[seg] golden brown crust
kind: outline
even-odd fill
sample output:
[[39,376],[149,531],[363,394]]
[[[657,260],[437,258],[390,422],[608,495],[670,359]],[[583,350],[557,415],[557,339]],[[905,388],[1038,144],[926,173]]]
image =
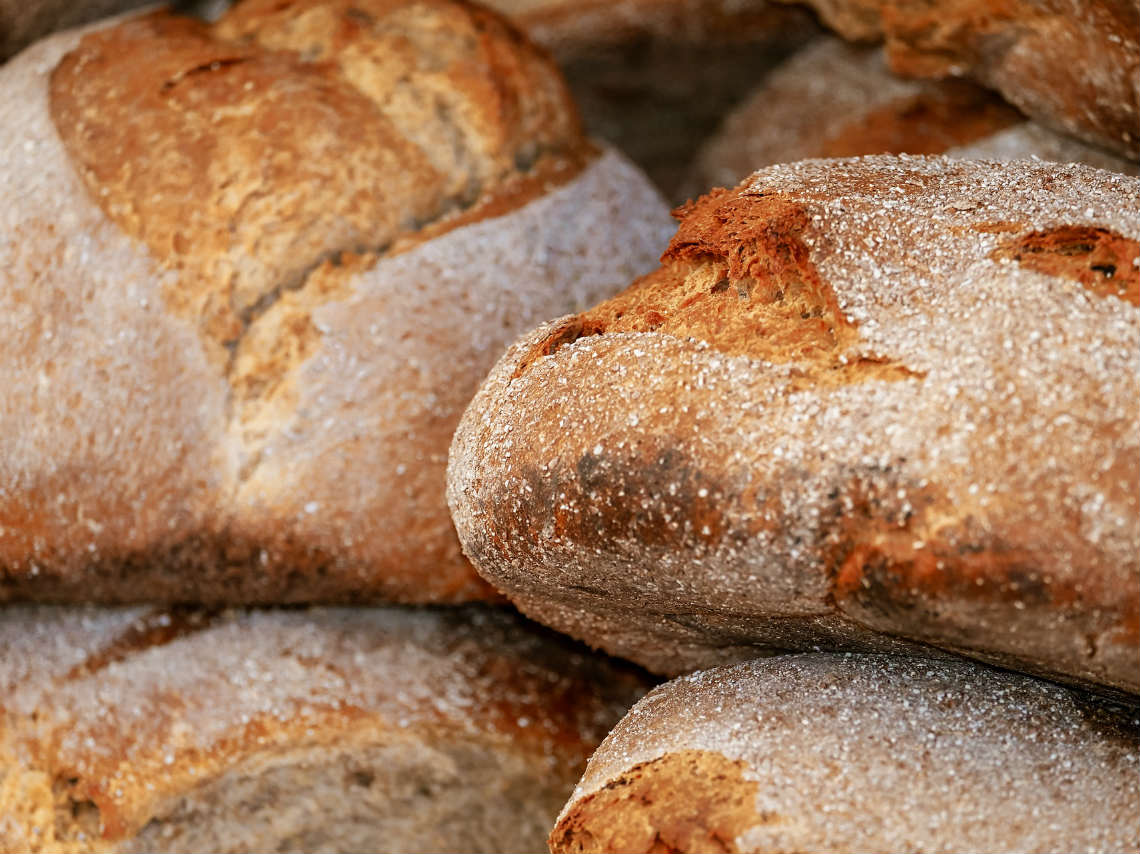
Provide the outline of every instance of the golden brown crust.
[[144,242],[159,260],[180,270],[179,281],[165,294],[173,311],[196,322],[221,362],[281,292],[299,289],[313,269],[346,253],[380,255],[398,238],[472,203],[542,157],[567,155],[581,167],[585,142],[561,82],[518,35],[489,14],[450,3],[375,5],[313,1],[291,5],[245,2],[213,27],[160,11],[86,36],[52,73],[51,98],[54,122],[92,197],[125,233]]
[[773,651],[812,647],[922,652],[940,648],[1040,674],[1135,694],[1138,633],[1140,427],[1133,399],[1140,324],[1130,293],[1136,289],[1138,179],[1027,161],[1005,164],[926,158],[873,157],[772,167],[732,192],[720,191],[689,209],[660,271],[595,309],[548,324],[520,340],[493,371],[469,409],[453,443],[448,496],[464,548],[482,572],[530,616],[653,669],[673,674]]

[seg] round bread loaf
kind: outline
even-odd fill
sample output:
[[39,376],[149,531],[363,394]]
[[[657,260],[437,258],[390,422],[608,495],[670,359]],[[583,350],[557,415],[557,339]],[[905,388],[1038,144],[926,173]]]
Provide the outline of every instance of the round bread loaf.
[[773,166],[731,191],[720,189],[687,208],[661,268],[592,310],[548,323],[517,341],[491,373],[460,422],[450,453],[449,500],[464,549],[482,573],[534,619],[668,675],[785,649],[948,650],[1058,678],[1140,693],[1140,406],[1140,179],[1075,165],[878,156]]
[[489,12],[452,1],[247,0],[212,27],[160,11],[87,34],[57,34],[0,68],[0,505],[0,600],[263,602],[394,600],[450,602],[492,596],[460,554],[444,501],[445,452],[461,410],[506,344],[537,321],[600,300],[652,265],[671,228],[663,201],[643,176],[619,155],[590,146],[554,66],[516,32]]
[[1140,719],[1121,710],[1094,704],[1062,688],[966,662],[933,662],[893,657],[813,654],[759,660],[682,677],[656,689],[636,705],[600,746],[551,835],[552,852],[845,852],[858,851],[1119,852],[1140,850],[1136,818],[1140,795]]
[[[853,46],[835,38],[820,39],[775,69],[741,105],[728,115],[719,131],[705,142],[696,156],[688,187],[692,197],[718,186],[731,186],[763,166],[817,157],[841,157],[884,153],[935,154],[1002,159],[1024,159],[1034,156],[1047,160],[1082,163],[1132,174],[1140,174],[1140,165],[1029,122],[995,94],[963,80],[924,81],[899,77],[888,70],[883,49]],[[986,140],[1000,139],[987,149]]]
[[181,610],[52,608],[9,607],[0,629],[0,851],[537,851],[601,737],[649,687],[643,675],[578,647],[505,612],[471,606],[451,610],[362,609],[231,612]]
[[919,4],[910,0],[806,0],[828,25],[846,38],[861,41],[884,39],[891,69],[906,76],[937,78],[968,76],[999,93],[1034,120],[1140,162],[1140,13],[1135,0],[947,0]]

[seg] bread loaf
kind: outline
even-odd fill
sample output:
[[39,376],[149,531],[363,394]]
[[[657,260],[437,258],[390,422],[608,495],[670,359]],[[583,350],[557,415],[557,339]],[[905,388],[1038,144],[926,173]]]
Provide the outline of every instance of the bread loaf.
[[644,677],[502,612],[476,607],[440,610],[386,608],[272,611],[208,611],[138,608],[94,608],[8,607],[0,621],[0,851],[536,851],[598,742],[647,687]]
[[659,269],[592,310],[547,323],[516,342],[491,373],[460,422],[450,453],[449,500],[463,547],[481,572],[534,619],[662,673],[675,674],[786,649],[946,650],[1061,679],[1140,694],[1140,410],[1140,179],[1075,165],[880,156],[771,166],[732,191],[717,191],[687,208]]
[[851,851],[1123,852],[1140,850],[1136,813],[1140,798],[1140,722],[1135,714],[1101,706],[1055,686],[965,662],[931,662],[892,657],[813,654],[759,660],[684,677],[660,687],[635,706],[598,749],[551,835],[552,852],[716,851],[720,852]]
[[1140,13],[1134,0],[945,0],[920,4],[906,0],[807,0],[825,22],[846,38],[861,41],[884,39],[891,69],[906,76],[937,78],[968,76],[997,91],[1031,119],[1140,162]]
[[763,166],[817,157],[839,157],[884,153],[933,154],[949,153],[954,156],[1022,159],[1034,156],[1048,160],[1085,163],[1131,174],[1140,174],[1140,165],[1029,122],[992,92],[963,80],[924,81],[899,77],[888,70],[883,49],[852,45],[830,37],[813,43],[774,70],[740,106],[728,115],[719,131],[705,142],[697,154],[688,187],[692,198],[716,186],[732,186]]
[[667,211],[655,190],[621,156],[588,143],[557,72],[521,35],[490,13],[462,2],[246,1],[212,27],[159,11],[87,34],[57,34],[0,68],[0,488],[0,599],[175,602],[460,601],[493,595],[462,559],[443,499],[447,444],[464,405],[505,344],[538,320],[599,299],[650,266],[669,230]]

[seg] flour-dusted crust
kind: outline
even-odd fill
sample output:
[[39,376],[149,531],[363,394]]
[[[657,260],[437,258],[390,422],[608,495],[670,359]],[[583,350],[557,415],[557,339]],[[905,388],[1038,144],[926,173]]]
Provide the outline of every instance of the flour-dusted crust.
[[517,342],[489,377],[463,417],[452,447],[448,498],[464,549],[482,573],[531,616],[585,641],[669,675],[788,648],[949,649],[1015,668],[1137,693],[1140,608],[1140,413],[1136,405],[1140,374],[1140,180],[1082,166],[881,156],[771,167],[732,191],[717,191],[689,208],[659,270],[590,311],[546,324]]
[[491,14],[456,3],[330,3],[247,3],[213,27],[156,12],[92,34],[60,34],[29,49],[0,70],[0,379],[0,600],[265,602],[369,600],[456,601],[492,595],[461,557],[444,502],[445,452],[460,411],[506,343],[539,320],[596,302],[651,266],[671,227],[661,198],[622,156],[590,147],[554,68],[516,32]]
[[798,851],[1140,851],[1135,815],[1140,792],[1140,722],[1134,714],[1095,704],[1059,687],[965,662],[934,662],[895,657],[815,654],[760,660],[683,677],[658,688],[637,704],[599,747],[550,837],[553,852]]
[[886,153],[935,154],[1008,160],[1033,157],[1060,162],[1077,162],[1134,174],[1140,173],[1139,165],[1030,122],[993,93],[963,80],[922,80],[900,77],[889,70],[883,48],[851,45],[835,38],[823,38],[799,52],[767,76],[753,93],[726,117],[720,130],[705,142],[696,157],[689,185],[694,197],[715,186],[732,186],[764,166],[816,157],[839,157]]
[[892,69],[907,76],[938,78],[968,76],[994,89],[1036,121],[1140,162],[1140,10],[1134,0],[951,0],[935,3],[916,3],[909,0],[807,0],[827,24],[849,40],[884,40]]
[[536,850],[593,749],[648,685],[639,672],[596,656],[508,613],[485,608],[256,611],[9,607],[0,628],[0,850],[378,850]]

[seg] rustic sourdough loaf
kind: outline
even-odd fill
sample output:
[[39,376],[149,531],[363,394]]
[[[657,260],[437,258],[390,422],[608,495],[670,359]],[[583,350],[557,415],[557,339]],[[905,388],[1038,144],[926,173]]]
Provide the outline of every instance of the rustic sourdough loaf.
[[1140,165],[1025,120],[1023,116],[991,92],[963,80],[928,81],[903,78],[889,72],[883,49],[852,45],[830,37],[813,43],[774,70],[750,96],[726,117],[720,129],[704,143],[696,156],[688,188],[692,197],[716,186],[731,186],[763,166],[817,157],[838,157],[886,153],[933,154],[1004,159],[1036,158],[1085,164],[1140,175]]
[[892,70],[907,76],[935,78],[968,76],[998,92],[1034,120],[1140,162],[1140,9],[1134,0],[940,0],[936,3],[907,0],[806,0],[828,25],[846,38],[861,41],[884,40]]
[[551,835],[552,852],[712,852],[863,851],[1116,852],[1140,850],[1136,816],[1140,795],[1140,722],[1134,714],[1099,705],[1056,686],[966,662],[934,662],[892,657],[813,654],[759,660],[684,677],[660,687],[635,706],[598,749]]
[[1140,179],[1075,165],[878,156],[805,162],[763,169],[735,190],[718,190],[687,208],[659,271],[639,279],[625,293],[584,313],[549,322],[516,343],[494,369],[465,413],[452,444],[448,496],[462,543],[479,570],[533,618],[662,673],[674,674],[783,649],[952,650],[1018,669],[1140,693],[1140,410]]
[[349,600],[456,601],[492,595],[461,557],[443,499],[447,445],[462,408],[506,343],[543,318],[597,301],[649,267],[671,229],[661,197],[621,156],[588,143],[555,68],[512,28],[490,13],[461,2],[246,1],[212,27],[160,11],[87,34],[57,34],[0,68],[0,461],[0,600],[275,602]]
[[591,653],[507,613],[477,606],[443,610],[398,608],[225,612],[139,608],[94,609],[25,606],[7,608],[0,631],[0,851],[536,851],[594,747],[648,686],[641,673]]

